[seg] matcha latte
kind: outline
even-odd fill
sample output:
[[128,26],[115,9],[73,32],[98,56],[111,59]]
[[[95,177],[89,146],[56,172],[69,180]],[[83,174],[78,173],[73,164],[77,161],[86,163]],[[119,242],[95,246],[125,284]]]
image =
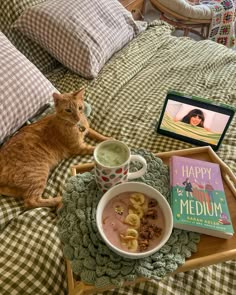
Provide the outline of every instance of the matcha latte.
[[123,145],[118,142],[112,141],[111,143],[107,142],[98,148],[96,155],[97,160],[100,164],[108,167],[112,167],[119,166],[126,162],[129,158],[129,150]]
[[[132,155],[128,146],[124,143],[120,141],[116,140],[108,140],[104,141],[97,145],[94,151],[95,169],[95,178],[97,185],[102,192],[105,192],[115,185],[126,182],[130,179],[135,179],[141,177],[146,172],[147,166],[146,160],[142,156],[138,155]],[[133,172],[129,172],[129,163],[133,161],[137,161],[142,164],[142,168],[137,171]]]

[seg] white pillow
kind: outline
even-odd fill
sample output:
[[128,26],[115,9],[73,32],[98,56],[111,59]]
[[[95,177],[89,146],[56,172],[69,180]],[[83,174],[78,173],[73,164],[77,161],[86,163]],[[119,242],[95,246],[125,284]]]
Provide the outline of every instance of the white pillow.
[[40,108],[41,108],[51,100],[52,100],[52,92],[58,92],[53,86],[33,64],[21,53],[16,49],[3,33],[0,32],[0,42],[1,46],[0,55],[0,131],[0,143],[2,143],[6,137],[11,135],[25,123],[28,119],[36,114]]
[[97,1],[79,0],[51,0],[29,8],[17,19],[13,26],[33,40],[37,42],[63,64],[75,72],[86,78],[92,78],[96,77],[103,66],[109,58],[137,35],[144,27],[140,24],[135,22],[131,14],[116,0],[101,0]]

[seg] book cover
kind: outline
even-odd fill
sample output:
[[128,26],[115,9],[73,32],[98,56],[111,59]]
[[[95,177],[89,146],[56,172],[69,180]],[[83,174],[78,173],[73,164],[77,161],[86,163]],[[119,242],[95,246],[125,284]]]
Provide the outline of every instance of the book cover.
[[193,231],[226,239],[232,237],[234,232],[232,224],[225,194],[219,165],[215,163],[184,157],[176,156],[172,156],[170,162],[170,174],[171,196],[171,204],[174,223],[174,227],[186,230]]

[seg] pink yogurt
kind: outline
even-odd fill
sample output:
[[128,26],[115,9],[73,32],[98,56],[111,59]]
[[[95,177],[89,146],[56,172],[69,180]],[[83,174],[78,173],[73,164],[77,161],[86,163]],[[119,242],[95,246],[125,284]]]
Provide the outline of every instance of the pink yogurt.
[[[130,213],[128,212],[130,205],[132,208],[132,204],[130,200],[130,196],[133,192],[125,192],[127,193],[122,193],[116,196],[111,200],[108,203],[105,207],[103,211],[102,217],[103,227],[104,232],[109,241],[116,247],[122,250],[129,252],[133,252],[128,249],[121,241],[120,234],[125,234],[128,228],[134,228],[130,225],[124,223],[125,218]],[[152,209],[157,210],[157,216],[155,219],[151,218],[145,218],[148,222],[148,224],[153,224],[161,228],[163,233],[165,222],[164,216],[162,211],[158,204]],[[162,234],[160,236],[156,236],[149,240],[149,245],[146,251],[153,249],[160,242],[162,238]],[[145,198],[145,206],[146,208],[144,212],[148,212],[147,211],[149,200],[154,200],[144,194]],[[138,246],[137,252],[142,252]],[[139,234],[141,226],[140,228],[136,229]],[[119,210],[120,207],[123,210]]]

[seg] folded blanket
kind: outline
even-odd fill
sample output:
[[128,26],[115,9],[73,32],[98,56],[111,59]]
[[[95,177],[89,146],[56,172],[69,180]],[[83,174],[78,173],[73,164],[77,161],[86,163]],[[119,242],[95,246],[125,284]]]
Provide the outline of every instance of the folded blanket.
[[205,4],[209,6],[211,8],[212,12],[212,20],[209,33],[209,39],[216,42],[224,45],[230,48],[231,48],[235,46],[235,17],[234,19],[236,2],[235,0],[218,0],[206,1],[202,0],[204,1],[199,1],[200,3],[198,4]]

